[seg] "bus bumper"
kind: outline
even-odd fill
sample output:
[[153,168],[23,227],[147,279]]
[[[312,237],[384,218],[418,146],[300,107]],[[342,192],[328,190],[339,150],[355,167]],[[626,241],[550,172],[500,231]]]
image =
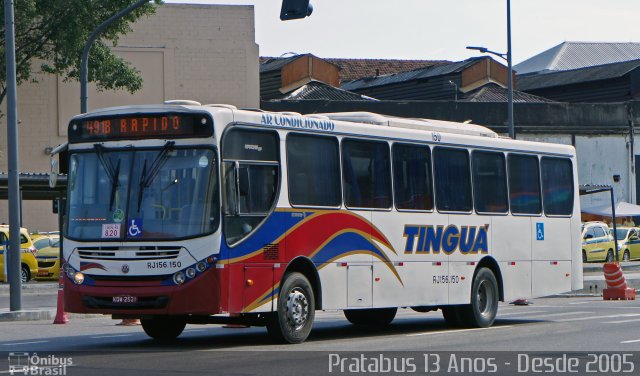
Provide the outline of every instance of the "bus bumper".
[[122,281],[111,281],[93,285],[76,285],[68,277],[64,276],[64,307],[66,312],[79,313],[90,313],[122,315],[184,315],[188,314],[199,315],[210,315],[222,313],[219,276],[215,269],[211,269],[196,278],[178,286],[156,285],[152,286],[146,285],[142,286]]

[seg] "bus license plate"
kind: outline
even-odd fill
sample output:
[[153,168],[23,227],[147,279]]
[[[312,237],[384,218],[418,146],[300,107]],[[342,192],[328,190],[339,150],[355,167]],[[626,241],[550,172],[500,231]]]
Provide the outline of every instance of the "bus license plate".
[[112,301],[113,303],[128,304],[133,303],[137,303],[139,297],[135,296],[130,296],[124,295],[122,296],[113,296]]

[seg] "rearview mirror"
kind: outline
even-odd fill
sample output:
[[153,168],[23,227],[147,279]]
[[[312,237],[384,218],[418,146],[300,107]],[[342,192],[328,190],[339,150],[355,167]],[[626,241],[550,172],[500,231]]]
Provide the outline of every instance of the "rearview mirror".
[[236,216],[239,214],[238,187],[238,162],[223,162],[223,179],[225,187],[223,191],[223,212],[225,216]]

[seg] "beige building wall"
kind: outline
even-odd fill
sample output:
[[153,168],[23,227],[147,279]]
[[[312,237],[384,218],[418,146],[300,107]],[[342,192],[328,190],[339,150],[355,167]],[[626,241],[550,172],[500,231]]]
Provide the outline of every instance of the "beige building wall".
[[[89,85],[88,109],[125,105],[158,103],[172,99],[190,99],[205,103],[224,103],[242,107],[259,108],[259,82],[258,47],[255,41],[255,23],[253,6],[166,4],[157,8],[156,14],[142,19],[132,26],[133,31],[120,39],[118,46],[114,48],[115,53],[132,63],[141,73],[144,83],[142,90],[133,94],[123,91],[96,91],[95,85]],[[80,112],[80,84],[52,75],[36,74],[37,83],[25,83],[18,88],[18,108],[20,147],[20,172],[49,172],[49,158],[45,151],[66,141],[67,125],[70,118]],[[57,217],[51,213],[51,202],[25,201],[23,205],[23,225],[31,230],[54,230],[57,226]],[[0,171],[7,171],[6,146],[6,116],[0,119]],[[8,206],[6,200],[0,200],[0,222],[8,222]],[[6,102],[2,110],[6,113]]]

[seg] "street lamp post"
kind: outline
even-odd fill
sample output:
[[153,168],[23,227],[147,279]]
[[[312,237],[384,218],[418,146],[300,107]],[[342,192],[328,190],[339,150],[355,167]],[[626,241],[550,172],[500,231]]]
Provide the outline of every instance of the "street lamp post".
[[507,53],[500,53],[490,50],[485,47],[468,46],[465,48],[472,50],[476,50],[482,53],[490,53],[503,59],[507,62],[508,68],[508,97],[507,101],[508,125],[509,138],[515,139],[516,137],[514,124],[513,101],[513,79],[512,58],[511,37],[510,0],[507,0]]
[[88,89],[87,91],[88,79],[88,56],[93,43],[102,32],[109,26],[117,20],[125,16],[145,4],[149,2],[149,0],[140,0],[117,13],[104,22],[95,29],[90,36],[84,47],[81,59],[80,74],[81,98],[81,113],[87,113],[87,97]]

